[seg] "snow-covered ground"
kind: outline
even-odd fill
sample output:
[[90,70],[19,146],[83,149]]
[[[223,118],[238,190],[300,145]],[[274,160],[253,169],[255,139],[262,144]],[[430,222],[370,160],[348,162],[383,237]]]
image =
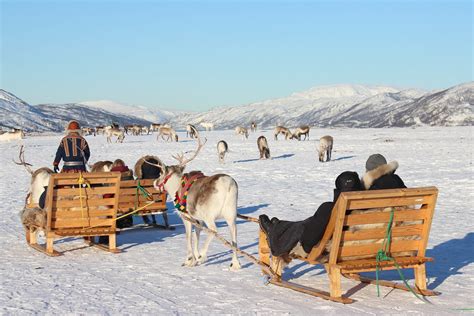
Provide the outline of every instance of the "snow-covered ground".
[[[25,158],[36,167],[51,166],[60,135],[31,137],[20,141],[0,144],[0,177],[2,181],[0,215],[0,314],[8,315],[29,314],[246,314],[287,314],[314,315],[318,312],[332,314],[450,314],[474,307],[474,235],[473,230],[474,212],[473,127],[410,129],[312,129],[310,141],[274,141],[270,131],[258,131],[245,140],[229,131],[202,132],[209,139],[202,152],[190,165],[188,170],[199,169],[208,174],[225,172],[234,177],[239,185],[239,213],[256,216],[264,213],[284,219],[299,220],[312,215],[320,203],[331,199],[336,176],[343,171],[352,170],[362,175],[367,157],[373,153],[380,153],[400,164],[398,173],[409,187],[436,185],[440,191],[428,247],[428,254],[436,259],[427,265],[429,288],[442,292],[441,296],[429,298],[433,305],[420,302],[408,292],[383,288],[381,298],[377,298],[375,285],[361,286],[350,280],[342,280],[344,291],[350,290],[356,303],[349,305],[338,304],[263,283],[260,269],[241,256],[242,269],[237,272],[229,271],[231,252],[215,239],[209,249],[209,261],[201,266],[190,268],[180,266],[185,256],[184,227],[169,203],[171,221],[177,230],[136,229],[123,232],[118,237],[118,247],[125,251],[120,254],[112,254],[85,246],[80,238],[66,238],[55,243],[56,249],[65,253],[59,257],[48,257],[27,246],[18,214],[23,205],[29,182],[29,175],[23,168],[12,163],[12,158],[16,159],[21,143],[26,146]],[[104,136],[87,137],[92,151],[91,161],[121,158],[131,167],[141,155],[156,154],[166,163],[173,164],[172,154],[196,148],[195,143],[180,133],[180,143],[157,142],[153,136],[128,136],[123,144],[117,143],[107,144]],[[297,277],[300,283],[328,290],[328,279],[321,266],[309,266],[296,261],[286,270],[285,277]],[[253,254],[257,253],[257,224],[238,221],[238,241],[241,248]],[[333,161],[319,164],[316,155],[317,139],[327,133],[335,138]],[[268,138],[273,160],[259,161],[256,140],[262,134]],[[221,139],[227,140],[231,151],[223,166],[218,163],[215,144]],[[218,231],[228,237],[227,227],[221,223]],[[397,274],[390,272],[387,277],[397,281]],[[407,271],[406,276],[413,278],[412,272]]]

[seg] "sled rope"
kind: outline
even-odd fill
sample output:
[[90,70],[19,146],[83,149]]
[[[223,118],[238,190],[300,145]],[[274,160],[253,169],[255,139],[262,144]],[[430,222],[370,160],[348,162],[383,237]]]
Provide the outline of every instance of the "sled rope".
[[[79,172],[79,177],[77,181],[79,190],[79,195],[81,211],[81,215],[83,220],[84,220],[84,209],[83,200],[82,189],[83,185],[85,185],[90,189],[91,187],[89,182],[85,180],[82,174],[82,172]],[[84,221],[83,223],[83,229],[85,228]],[[89,226],[90,224],[90,219],[89,221]]]
[[218,239],[226,246],[230,248],[240,254],[248,258],[252,262],[262,267],[262,268],[267,274],[272,276],[272,278],[278,278],[278,277],[271,267],[261,261],[254,256],[246,252],[235,246],[217,233],[217,232],[206,227],[202,225],[196,220],[190,216],[187,212],[181,210],[182,217],[198,228],[214,235]]
[[135,204],[135,208],[137,208],[139,201],[139,194],[141,193],[145,199],[152,200],[152,194],[151,194],[140,184],[140,180],[139,179],[137,184],[136,191],[136,195]]
[[405,285],[414,296],[420,300],[424,302],[429,302],[421,298],[412,288],[408,283],[403,274],[398,264],[394,258],[389,255],[389,247],[391,243],[392,233],[392,229],[394,214],[394,208],[392,207],[390,212],[390,216],[386,232],[382,246],[382,249],[379,250],[376,255],[376,278],[377,296],[380,297],[379,278],[379,268],[380,262],[385,261],[393,261],[394,264],[401,279]]

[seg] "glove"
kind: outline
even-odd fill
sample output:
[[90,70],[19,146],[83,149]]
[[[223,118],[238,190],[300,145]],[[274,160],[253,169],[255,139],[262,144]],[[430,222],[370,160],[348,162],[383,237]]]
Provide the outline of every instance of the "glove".
[[59,168],[56,164],[54,167],[54,171],[55,173],[59,173]]

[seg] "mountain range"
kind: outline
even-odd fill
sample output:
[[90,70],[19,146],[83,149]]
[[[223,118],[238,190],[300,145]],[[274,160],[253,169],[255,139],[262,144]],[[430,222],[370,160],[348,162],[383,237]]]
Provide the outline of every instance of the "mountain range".
[[121,125],[130,124],[170,123],[179,130],[189,123],[197,125],[202,122],[213,122],[218,130],[232,128],[238,125],[249,126],[251,121],[255,121],[261,128],[271,128],[278,124],[293,127],[305,124],[312,126],[327,127],[401,127],[429,125],[434,126],[474,125],[474,82],[468,82],[447,89],[429,92],[415,89],[399,89],[387,86],[349,85],[339,85],[319,86],[284,97],[234,107],[217,107],[205,112],[193,112],[154,110],[141,106],[126,105],[107,100],[62,104],[47,104],[31,105],[9,92],[0,89],[0,125],[3,129],[20,128],[30,132],[62,131],[69,120],[76,119],[86,126],[96,126],[116,122]]

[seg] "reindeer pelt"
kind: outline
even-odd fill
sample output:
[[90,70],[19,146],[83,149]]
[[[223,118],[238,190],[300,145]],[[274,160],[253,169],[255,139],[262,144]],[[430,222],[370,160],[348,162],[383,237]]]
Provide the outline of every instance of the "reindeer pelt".
[[397,161],[392,161],[392,162],[380,166],[370,171],[366,172],[362,179],[362,182],[366,190],[368,190],[376,180],[383,176],[394,172],[398,169],[399,165]]
[[47,219],[47,214],[46,210],[39,208],[40,207],[29,208],[25,206],[23,210],[20,213],[21,222],[26,229],[35,228],[42,228],[46,227]]
[[143,169],[146,168],[150,168],[154,170],[156,170],[156,176],[154,176],[154,178],[158,178],[161,172],[159,168],[148,164],[144,161],[146,161],[150,162],[154,164],[158,164],[164,167],[164,165],[162,161],[156,156],[151,155],[147,155],[142,157],[136,162],[136,163],[134,167],[135,176],[139,179],[143,179],[144,178],[144,174]]

